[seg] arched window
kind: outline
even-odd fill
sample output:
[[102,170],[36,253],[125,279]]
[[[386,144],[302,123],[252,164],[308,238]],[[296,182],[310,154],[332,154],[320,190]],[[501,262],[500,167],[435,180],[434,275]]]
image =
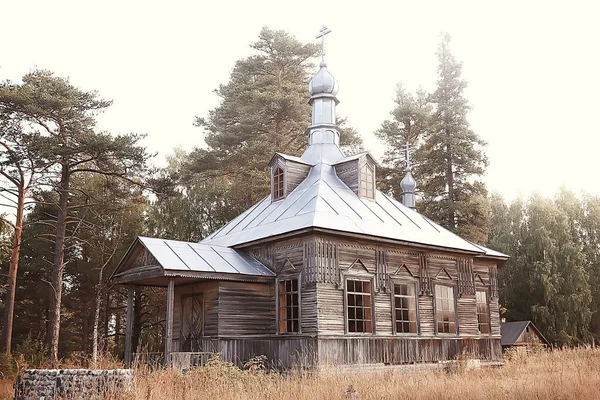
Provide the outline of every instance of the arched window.
[[272,195],[274,201],[280,199],[284,197],[284,172],[282,168],[278,166],[273,172]]
[[360,196],[365,198],[374,199],[374,173],[372,167],[366,164],[360,169]]

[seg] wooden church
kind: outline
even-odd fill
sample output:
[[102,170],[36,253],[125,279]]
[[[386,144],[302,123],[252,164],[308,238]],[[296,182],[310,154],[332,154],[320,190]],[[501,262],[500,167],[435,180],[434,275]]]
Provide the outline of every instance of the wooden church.
[[346,156],[340,149],[340,132],[336,125],[337,83],[323,60],[309,87],[313,123],[307,128],[308,146],[301,158],[277,153],[271,159],[271,194],[197,244],[138,236],[111,277],[112,281],[129,287],[127,314],[126,363],[131,362],[134,287],[147,285],[167,287],[167,301],[165,359],[167,363],[196,354],[221,352],[221,357],[239,364],[257,355],[265,355],[275,366],[288,367],[297,365],[396,364],[450,360],[463,355],[481,360],[498,361],[502,355],[498,299],[497,269],[509,256],[460,238],[414,210],[416,184],[409,171],[402,182],[403,196],[402,203],[375,189],[377,163],[369,153]]

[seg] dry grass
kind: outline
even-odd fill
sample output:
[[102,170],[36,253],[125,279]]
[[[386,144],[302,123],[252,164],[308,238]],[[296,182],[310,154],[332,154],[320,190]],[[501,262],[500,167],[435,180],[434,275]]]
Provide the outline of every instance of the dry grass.
[[[344,399],[344,393],[351,384],[359,394],[361,400],[372,399],[511,399],[594,399],[600,397],[600,349],[581,349],[557,351],[517,357],[507,361],[505,367],[448,373],[443,371],[421,371],[403,372],[391,370],[363,372],[333,371],[318,374],[294,373],[284,375],[242,371],[226,363],[214,362],[210,366],[196,369],[185,374],[172,370],[150,372],[138,370],[135,391],[125,396],[127,400],[232,399]],[[10,389],[10,384],[0,386],[7,399],[10,395],[3,389]]]

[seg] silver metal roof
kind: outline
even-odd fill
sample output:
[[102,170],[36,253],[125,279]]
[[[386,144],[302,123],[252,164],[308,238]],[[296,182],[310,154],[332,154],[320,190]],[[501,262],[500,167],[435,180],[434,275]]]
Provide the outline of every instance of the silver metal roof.
[[189,242],[159,239],[146,237],[137,237],[143,246],[151,253],[166,271],[190,271],[201,272],[251,275],[256,276],[276,276],[273,272],[257,260],[245,253],[226,247]]
[[[272,202],[269,195],[254,206],[205,239],[200,243],[224,246],[234,246],[306,228],[314,227],[366,235],[482,254],[486,254],[489,250],[491,256],[506,257],[506,255],[472,244],[381,192],[376,190],[375,200],[361,199],[338,178],[332,165],[323,162],[313,166],[307,178],[284,199]],[[325,152],[331,146],[322,146]]]
[[272,162],[275,157],[279,156],[283,158],[284,159],[295,162],[307,165],[311,165],[305,160],[304,160],[300,157],[285,154],[277,152],[276,152],[271,159],[270,163],[269,164]]

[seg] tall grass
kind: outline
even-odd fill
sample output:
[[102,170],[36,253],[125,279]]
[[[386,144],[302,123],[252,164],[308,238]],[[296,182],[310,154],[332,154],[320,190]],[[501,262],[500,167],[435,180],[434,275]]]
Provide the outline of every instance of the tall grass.
[[[260,369],[242,371],[228,363],[213,361],[206,366],[183,373],[173,369],[156,371],[140,370],[136,371],[136,385],[133,392],[123,395],[124,399],[138,400],[221,399],[342,399],[346,398],[375,399],[548,399],[595,399],[600,397],[600,348],[581,348],[572,350],[557,350],[550,353],[543,352],[531,355],[516,355],[507,360],[504,367],[473,370],[455,369],[451,372],[440,370],[407,369],[401,371],[394,369],[371,371],[328,370],[324,372],[314,373],[297,371],[286,374],[266,373]],[[345,395],[351,385],[358,395],[351,396]]]

